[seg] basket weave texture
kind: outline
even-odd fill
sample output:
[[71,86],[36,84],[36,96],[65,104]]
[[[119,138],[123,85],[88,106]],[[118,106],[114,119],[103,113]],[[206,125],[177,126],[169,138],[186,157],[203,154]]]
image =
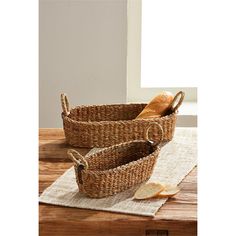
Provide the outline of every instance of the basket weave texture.
[[150,178],[155,164],[160,151],[160,146],[144,140],[137,141],[132,141],[116,145],[103,149],[98,152],[85,157],[81,156],[77,151],[70,149],[68,153],[69,158],[74,162],[74,166],[77,183],[80,191],[93,198],[100,198],[113,195],[125,190]]
[[[80,106],[70,109],[68,100],[65,94],[61,94],[61,100],[63,112],[62,113],[63,125],[66,139],[69,144],[76,147],[106,147],[117,144],[134,140],[139,140],[144,138],[144,131],[150,124],[154,122],[161,125],[163,130],[163,141],[166,142],[170,141],[173,137],[176,124],[177,109],[181,105],[183,98],[183,92],[179,92],[176,96],[181,96],[181,98],[177,105],[170,110],[170,114],[160,118],[144,119],[135,119],[147,104],[124,104],[102,105]],[[156,126],[156,132],[152,132],[153,134],[152,139],[156,139],[158,135]]]

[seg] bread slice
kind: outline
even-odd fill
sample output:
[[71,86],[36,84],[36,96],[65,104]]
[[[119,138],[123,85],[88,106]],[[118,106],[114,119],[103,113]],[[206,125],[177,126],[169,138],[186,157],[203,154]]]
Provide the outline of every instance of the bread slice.
[[164,190],[164,186],[162,184],[158,183],[150,183],[146,184],[142,186],[136,191],[134,195],[134,199],[148,199],[153,197],[160,193],[160,192]]

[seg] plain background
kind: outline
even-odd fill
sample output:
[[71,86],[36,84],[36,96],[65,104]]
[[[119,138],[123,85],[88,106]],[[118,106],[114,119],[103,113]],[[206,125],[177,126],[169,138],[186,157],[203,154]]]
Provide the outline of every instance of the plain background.
[[[1,108],[0,125],[1,134],[0,138],[1,148],[0,182],[2,193],[0,197],[1,210],[0,214],[1,220],[0,235],[24,235],[29,236],[38,235],[38,107],[38,92],[39,88],[38,83],[38,1],[16,0],[14,1],[0,1],[0,26],[1,30],[0,57]],[[236,31],[236,6],[235,1],[224,0],[220,1],[198,0],[198,6],[205,12],[199,12],[200,17],[204,18],[205,24],[200,26],[209,32],[204,42],[205,48],[204,60],[209,61],[206,66],[199,67],[203,75],[198,81],[199,126],[198,130],[199,134],[199,153],[198,157],[199,169],[198,183],[199,187],[198,201],[199,205],[198,212],[199,220],[198,224],[199,228],[198,232],[200,236],[205,235],[236,235],[235,220],[235,203],[234,199],[236,174],[235,169],[235,121],[236,113],[234,107],[235,96],[236,60]],[[226,195],[227,191],[231,195]]]
[[61,93],[66,93],[72,106],[78,105],[118,103],[126,103],[126,71],[127,49],[127,1],[74,1],[62,0],[58,1],[46,0],[40,0],[39,5],[39,96],[40,112],[39,127],[62,127],[60,96]]

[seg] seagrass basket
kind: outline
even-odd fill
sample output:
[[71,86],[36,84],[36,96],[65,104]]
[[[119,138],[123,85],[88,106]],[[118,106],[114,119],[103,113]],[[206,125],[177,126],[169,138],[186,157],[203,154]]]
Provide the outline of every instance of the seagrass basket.
[[[128,189],[149,179],[151,175],[158,156],[160,151],[162,137],[160,137],[158,144],[147,140],[137,140],[124,143],[105,148],[93,154],[90,154],[84,157],[76,151],[72,149],[68,149],[68,157],[73,161],[74,165],[76,180],[80,191],[93,198],[100,198],[110,196]],[[160,124],[158,128],[162,131]]]
[[[105,147],[129,141],[142,139],[145,130],[149,125],[151,123],[155,122],[161,125],[163,130],[163,142],[169,142],[173,137],[175,128],[178,109],[182,102],[185,94],[181,91],[175,95],[175,97],[169,109],[169,114],[161,118],[143,119],[135,119],[137,116],[144,108],[148,104],[124,104],[102,105],[79,106],[70,109],[68,100],[65,94],[61,94],[61,102],[63,111],[62,115],[64,131],[67,143],[76,147]],[[154,141],[158,135],[158,132],[153,132],[154,138],[153,136]]]

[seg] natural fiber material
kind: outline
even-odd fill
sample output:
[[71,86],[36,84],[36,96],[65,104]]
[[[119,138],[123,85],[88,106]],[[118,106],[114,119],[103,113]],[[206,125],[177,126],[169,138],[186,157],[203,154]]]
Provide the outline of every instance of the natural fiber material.
[[[177,111],[183,100],[184,96],[184,92],[180,92],[176,95],[170,110],[170,114],[161,118],[143,119],[134,120],[147,104],[125,104],[103,105],[80,106],[70,109],[68,100],[65,94],[61,94],[61,100],[63,112],[62,113],[63,125],[66,139],[69,144],[76,147],[105,147],[130,141],[143,139],[145,130],[151,123],[155,122],[161,125],[163,130],[163,141],[165,142],[170,141],[173,137],[176,123]],[[155,141],[159,133],[153,132],[153,138]],[[177,105],[173,105],[177,102]]]
[[[98,152],[94,154],[87,156],[86,161],[88,166],[85,170],[81,165],[75,164],[76,179],[80,190],[89,196],[99,198],[116,194],[144,181],[150,178],[153,168],[160,150],[159,148],[153,149],[150,143],[145,141],[133,141],[126,143],[114,146]],[[71,149],[70,153],[68,154],[73,154]]]
[[[155,142],[149,141],[149,135],[150,126],[146,133],[146,140],[132,141],[105,148],[93,154],[89,155],[85,158],[75,150],[71,149],[68,152],[68,156],[74,163],[75,174],[77,183],[80,191],[87,194],[89,197],[100,198],[110,196],[118,193],[141,183],[150,178],[155,164],[160,151],[160,146]],[[161,143],[163,136],[163,132],[161,126],[153,122],[154,126],[158,125],[161,132],[159,143]]]
[[[74,173],[74,166],[68,170],[49,187],[44,191],[40,197],[40,202],[64,206],[81,208],[107,211],[131,214],[147,216],[154,216],[160,207],[165,203],[167,199],[144,200],[140,201],[133,200],[134,193],[139,186],[135,186],[125,191],[109,197],[98,199],[88,197],[83,193],[79,192]],[[193,169],[197,162],[197,144],[196,129],[188,128],[176,128],[175,136],[173,140],[167,144],[162,148],[150,180],[147,182],[154,182],[158,181],[172,185],[178,185],[186,175]],[[96,152],[98,150],[94,148],[89,154]]]

